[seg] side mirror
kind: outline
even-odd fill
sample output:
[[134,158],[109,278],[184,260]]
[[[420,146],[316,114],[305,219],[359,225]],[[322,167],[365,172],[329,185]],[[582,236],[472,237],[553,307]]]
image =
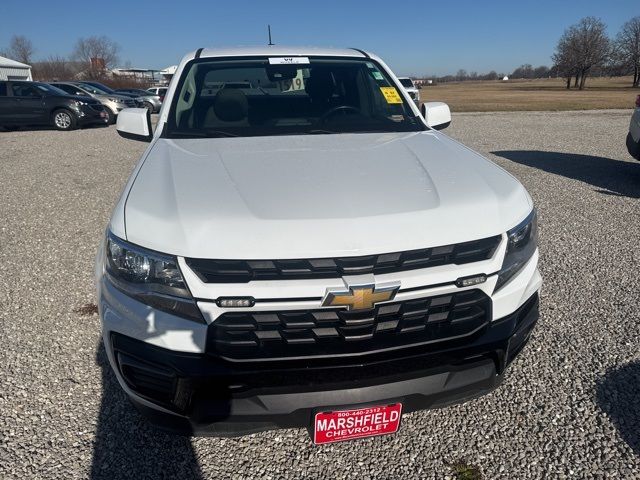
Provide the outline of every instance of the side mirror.
[[150,113],[146,108],[125,108],[118,113],[116,128],[120,136],[124,138],[140,141],[150,142],[153,136]]
[[451,114],[448,104],[441,102],[427,102],[422,105],[421,112],[428,126],[437,130],[443,129],[449,126],[451,122]]

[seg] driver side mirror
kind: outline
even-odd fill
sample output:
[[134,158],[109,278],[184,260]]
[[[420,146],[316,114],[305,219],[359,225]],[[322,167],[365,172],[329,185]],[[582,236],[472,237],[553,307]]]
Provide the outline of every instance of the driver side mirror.
[[441,102],[427,102],[422,105],[421,110],[422,115],[428,126],[434,129],[441,130],[448,127],[451,122],[451,114],[448,104]]
[[116,128],[120,136],[124,138],[140,141],[150,142],[153,137],[153,133],[150,114],[146,108],[125,108],[118,113]]

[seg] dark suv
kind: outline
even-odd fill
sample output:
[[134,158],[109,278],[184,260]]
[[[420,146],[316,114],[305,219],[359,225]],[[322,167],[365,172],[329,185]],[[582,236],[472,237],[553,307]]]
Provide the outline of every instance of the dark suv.
[[107,124],[108,117],[102,105],[98,101],[88,97],[72,96],[61,90],[45,83],[24,81],[0,81],[0,125],[6,129],[12,130],[24,125],[50,125],[60,130],[71,130],[83,125],[94,124]]

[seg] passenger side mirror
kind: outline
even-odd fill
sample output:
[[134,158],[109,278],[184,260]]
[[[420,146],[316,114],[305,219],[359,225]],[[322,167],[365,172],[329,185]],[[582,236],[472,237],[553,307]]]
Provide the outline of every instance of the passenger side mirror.
[[150,114],[146,108],[125,108],[118,113],[116,128],[120,136],[124,138],[140,141],[150,142],[153,136],[153,133]]
[[437,130],[443,129],[449,126],[451,122],[451,115],[450,110],[447,104],[442,102],[427,102],[422,105],[421,112],[428,126]]

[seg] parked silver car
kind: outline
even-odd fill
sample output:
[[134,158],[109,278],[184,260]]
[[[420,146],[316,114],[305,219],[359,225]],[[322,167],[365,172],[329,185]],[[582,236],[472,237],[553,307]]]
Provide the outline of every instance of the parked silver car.
[[137,98],[143,102],[143,107],[148,109],[152,113],[158,113],[162,105],[162,102],[159,95],[153,93],[146,90],[132,88],[126,89],[118,89],[114,92],[119,93],[137,95]]
[[121,95],[108,93],[95,86],[79,82],[53,82],[50,84],[59,88],[72,95],[87,96],[95,98],[104,106],[109,118],[109,124],[115,123],[118,113],[125,108],[133,108],[137,106],[135,100],[129,97]]
[[165,96],[168,89],[168,87],[152,87],[147,89],[147,92],[151,92],[152,94],[159,95],[162,101],[163,99],[164,101],[164,96]]

